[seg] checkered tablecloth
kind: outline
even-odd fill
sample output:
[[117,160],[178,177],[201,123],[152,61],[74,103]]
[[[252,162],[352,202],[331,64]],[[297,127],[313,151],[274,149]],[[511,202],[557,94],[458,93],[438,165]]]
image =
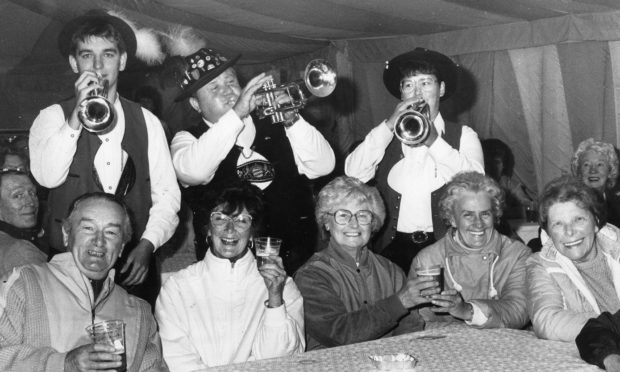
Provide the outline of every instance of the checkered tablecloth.
[[581,360],[575,344],[557,341],[539,340],[532,332],[508,329],[477,330],[462,323],[445,323],[433,326],[424,331],[362,343],[310,352],[289,357],[269,359],[213,368],[209,371],[263,371],[267,372],[282,371],[376,371],[368,355],[406,353],[414,355],[419,361],[415,372],[449,371],[600,371],[597,366],[590,365]]

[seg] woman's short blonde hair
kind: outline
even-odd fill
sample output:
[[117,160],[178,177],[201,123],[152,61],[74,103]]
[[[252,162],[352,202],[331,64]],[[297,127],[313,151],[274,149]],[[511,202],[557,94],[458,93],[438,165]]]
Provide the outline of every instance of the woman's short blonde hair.
[[492,208],[492,213],[497,224],[503,213],[505,198],[504,192],[497,182],[490,177],[474,171],[457,173],[448,183],[445,191],[440,200],[439,208],[441,217],[448,223],[453,219],[453,208],[455,203],[459,200],[463,193],[468,191],[473,193],[484,192],[488,194],[491,200]]
[[609,171],[606,187],[608,189],[612,188],[615,186],[618,175],[618,158],[615,149],[611,144],[599,141],[596,141],[592,138],[588,138],[580,143],[571,160],[571,170],[573,175],[579,179],[582,179],[581,169],[580,165],[582,156],[588,151],[593,151],[602,155],[607,162]]
[[382,226],[384,222],[386,213],[384,203],[378,190],[374,187],[367,185],[356,178],[345,176],[341,176],[334,179],[321,189],[318,195],[315,210],[315,214],[316,220],[320,228],[326,224],[335,211],[334,207],[339,204],[351,201],[356,201],[368,203],[369,209],[373,214],[373,220],[371,226],[373,233],[379,230]]

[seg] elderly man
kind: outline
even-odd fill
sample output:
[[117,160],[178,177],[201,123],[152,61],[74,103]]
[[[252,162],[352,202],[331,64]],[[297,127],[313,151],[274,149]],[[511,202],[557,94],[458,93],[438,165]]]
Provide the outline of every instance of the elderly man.
[[91,193],[79,197],[71,206],[68,218],[63,223],[63,240],[68,252],[55,255],[49,263],[24,266],[14,271],[0,286],[0,371],[77,371],[114,369],[121,366],[121,356],[113,353],[115,347],[92,343],[85,329],[89,325],[105,320],[123,320],[126,325],[126,359],[127,371],[166,370],[161,353],[161,346],[156,324],[148,304],[142,300],[129,294],[122,288],[114,284],[114,265],[124,246],[132,238],[128,211],[124,205],[113,196],[105,193]]
[[[68,22],[58,37],[59,48],[75,74],[74,97],[43,109],[35,120],[30,130],[30,152],[32,173],[39,184],[50,189],[48,200],[48,213],[44,225],[51,247],[62,252],[61,222],[72,200],[85,193],[101,191],[122,197],[132,213],[136,238],[128,244],[125,256],[121,259],[120,282],[133,293],[154,301],[159,287],[152,253],[172,236],[178,223],[177,213],[180,207],[180,192],[173,169],[165,134],[157,117],[139,105],[120,96],[117,91],[120,74],[135,56],[138,46],[134,32],[127,22],[120,18],[99,10],[93,10]],[[91,132],[83,128],[83,121],[79,120],[80,103],[104,84],[108,82],[107,97],[112,104],[117,118],[105,131]]]
[[[321,133],[296,112],[290,111],[284,115],[285,121],[281,124],[273,124],[267,120],[254,120],[251,115],[260,99],[254,94],[272,77],[262,73],[249,80],[245,87],[240,86],[234,66],[240,56],[229,59],[215,50],[197,46],[195,52],[183,58],[181,65],[188,67],[180,73],[182,91],[177,100],[188,99],[192,107],[201,114],[202,120],[184,131],[178,132],[172,140],[171,148],[173,163],[179,182],[188,187],[183,195],[193,209],[197,227],[206,225],[208,218],[199,207],[208,205],[219,192],[236,180],[243,179],[262,189],[267,207],[266,224],[266,234],[283,238],[281,250],[286,270],[290,275],[313,254],[317,227],[313,223],[313,199],[310,180],[329,174],[335,167],[335,157],[332,149]],[[205,237],[198,228],[196,234],[202,256],[206,250]],[[277,98],[285,101],[286,97]]]
[[[408,272],[413,257],[422,249],[438,240],[444,235],[446,228],[438,213],[438,202],[446,183],[458,172],[469,170],[484,172],[482,148],[477,134],[469,127],[444,120],[440,112],[440,101],[449,97],[455,90],[458,77],[458,67],[449,57],[437,52],[421,48],[399,55],[387,63],[383,75],[384,84],[389,92],[400,100],[390,117],[371,130],[364,140],[345,160],[345,174],[365,182],[374,179],[386,203],[388,213],[385,225],[379,236],[379,246],[374,249]],[[395,129],[399,116],[422,104],[428,109],[417,108],[421,112],[427,112],[429,127],[426,135],[398,138],[398,133]]]
[[38,247],[39,243],[39,230],[36,226],[37,222],[38,206],[37,190],[30,177],[27,173],[16,170],[1,170],[0,175],[0,277],[7,275],[15,268],[28,264],[46,263],[48,254]]

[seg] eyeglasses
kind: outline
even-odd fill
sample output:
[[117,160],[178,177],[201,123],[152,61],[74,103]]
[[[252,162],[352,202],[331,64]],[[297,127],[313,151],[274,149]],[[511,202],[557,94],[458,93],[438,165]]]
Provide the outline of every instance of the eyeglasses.
[[422,91],[427,91],[431,89],[437,81],[432,78],[425,78],[417,81],[411,80],[405,80],[401,81],[400,85],[400,89],[401,93],[406,94],[412,93],[417,86]]
[[374,215],[371,211],[367,210],[360,210],[354,214],[350,211],[345,209],[340,209],[331,214],[334,218],[335,222],[340,225],[344,225],[348,224],[353,216],[354,215],[359,225],[367,225],[371,223],[374,219]]
[[233,223],[235,228],[239,231],[246,231],[251,227],[252,223],[252,216],[245,214],[240,214],[233,218],[223,213],[219,212],[212,212],[210,215],[210,220],[212,225],[219,228],[226,227],[230,221]]

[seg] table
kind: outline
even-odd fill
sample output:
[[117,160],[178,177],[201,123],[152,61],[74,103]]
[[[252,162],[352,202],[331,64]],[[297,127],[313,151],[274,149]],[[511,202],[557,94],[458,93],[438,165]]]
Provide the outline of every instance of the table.
[[588,364],[580,359],[576,345],[571,343],[538,339],[531,331],[504,329],[490,329],[480,330],[459,323],[439,323],[424,331],[367,342],[314,351],[287,357],[262,360],[212,368],[208,371],[263,371],[267,372],[282,371],[377,371],[367,356],[380,354],[409,353],[420,359],[415,372],[449,371],[601,371],[598,367]]

